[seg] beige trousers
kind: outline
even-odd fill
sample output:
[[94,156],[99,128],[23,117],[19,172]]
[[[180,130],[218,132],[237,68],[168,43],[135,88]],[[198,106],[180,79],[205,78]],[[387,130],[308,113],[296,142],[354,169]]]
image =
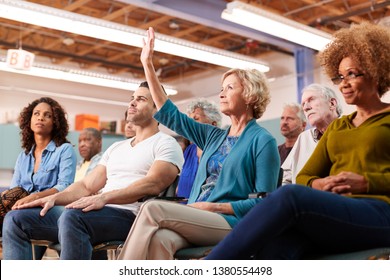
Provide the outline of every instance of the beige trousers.
[[189,206],[167,201],[153,200],[143,204],[137,217],[133,224],[125,243],[118,258],[121,260],[143,260],[148,259],[159,260],[163,259],[168,260],[172,260],[176,251],[182,248],[188,247],[192,245],[201,246],[208,246],[215,245],[227,235],[231,231],[231,227],[221,215],[211,212],[194,208]]

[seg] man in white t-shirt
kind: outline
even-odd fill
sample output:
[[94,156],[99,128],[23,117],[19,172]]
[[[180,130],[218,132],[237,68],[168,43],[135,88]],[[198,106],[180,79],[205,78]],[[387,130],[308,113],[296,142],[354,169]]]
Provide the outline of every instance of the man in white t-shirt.
[[[143,196],[157,195],[173,182],[180,172],[184,161],[182,150],[175,139],[159,131],[158,122],[152,117],[156,111],[147,83],[143,82],[133,95],[129,104],[128,113],[128,119],[133,122],[136,130],[136,136],[132,138],[112,144],[103,155],[99,164],[86,176],[63,191],[28,204],[24,204],[22,209],[9,212],[4,223],[3,234],[3,254],[9,259],[32,259],[30,239],[43,239],[60,243],[61,247],[60,259],[91,259],[93,245],[106,241],[115,240],[125,240],[139,209]],[[40,206],[44,208],[29,208]]]
[[311,84],[302,89],[302,99],[301,104],[305,115],[311,127],[311,128],[301,133],[298,137],[291,151],[286,159],[281,166],[283,170],[283,178],[282,185],[293,183],[296,184],[296,177],[311,155],[315,148],[318,142],[330,123],[335,119],[341,116],[342,110],[340,103],[334,91],[328,87],[318,84]]

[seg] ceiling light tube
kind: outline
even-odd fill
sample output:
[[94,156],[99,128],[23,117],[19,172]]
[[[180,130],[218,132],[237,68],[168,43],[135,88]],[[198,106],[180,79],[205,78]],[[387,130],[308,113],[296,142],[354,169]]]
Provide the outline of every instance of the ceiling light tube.
[[221,17],[226,20],[275,36],[312,49],[320,51],[331,41],[331,35],[327,33],[305,25],[289,19],[261,9],[257,7],[238,1],[234,1],[227,4],[226,8],[222,13]]
[[69,94],[58,93],[40,90],[36,90],[25,88],[10,86],[1,86],[0,84],[0,92],[2,91],[6,91],[10,92],[15,93],[15,91],[28,93],[30,94],[34,94],[42,96],[49,96],[75,100],[82,101],[92,102],[96,103],[112,105],[123,107],[124,107],[128,106],[128,102],[115,101],[106,99],[95,98]]
[[[146,35],[146,30],[136,28],[104,20],[53,8],[46,6],[24,1],[4,0],[0,0],[0,17],[58,30],[118,43],[138,47],[142,47],[142,40]],[[254,68],[264,72],[270,71],[268,65],[255,58],[216,48],[161,34],[156,34],[155,50],[161,52],[177,56],[179,56],[229,68]]]
[[[5,62],[0,62],[0,71],[4,71],[12,73],[28,75],[38,77],[68,81],[112,88],[126,90],[135,91],[139,86],[142,81],[115,76],[112,75],[100,74],[96,72],[90,72],[82,70],[67,68],[54,67],[49,65],[41,64],[34,63],[33,67],[30,68],[30,70],[18,70],[8,67]],[[178,91],[169,86],[163,85],[168,95],[176,95]]]

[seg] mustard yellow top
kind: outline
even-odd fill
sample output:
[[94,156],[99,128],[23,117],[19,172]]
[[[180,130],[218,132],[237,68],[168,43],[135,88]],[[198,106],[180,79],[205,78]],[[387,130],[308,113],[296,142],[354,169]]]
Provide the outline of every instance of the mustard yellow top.
[[310,158],[297,176],[296,180],[298,184],[310,186],[315,179],[322,178],[332,175],[336,175],[343,171],[350,171],[364,176],[370,185],[366,194],[350,195],[353,197],[366,197],[380,199],[390,203],[390,109],[371,117],[357,127],[352,124],[352,120],[357,112],[337,119],[330,124]]

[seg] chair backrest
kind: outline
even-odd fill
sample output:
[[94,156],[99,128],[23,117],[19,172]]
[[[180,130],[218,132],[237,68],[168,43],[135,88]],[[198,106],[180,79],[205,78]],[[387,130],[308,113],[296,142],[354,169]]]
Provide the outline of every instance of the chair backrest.
[[158,197],[175,197],[176,195],[176,190],[178,185],[179,179],[181,177],[177,176],[172,184],[168,186],[165,190],[158,195]]
[[277,187],[280,187],[282,185],[283,175],[284,171],[283,168],[280,168],[279,172],[278,177]]
[[147,200],[155,198],[171,198],[176,196],[176,191],[178,184],[179,180],[179,176],[177,176],[172,184],[170,185],[157,196],[153,195],[143,197],[143,198],[137,201],[141,202],[145,202]]

